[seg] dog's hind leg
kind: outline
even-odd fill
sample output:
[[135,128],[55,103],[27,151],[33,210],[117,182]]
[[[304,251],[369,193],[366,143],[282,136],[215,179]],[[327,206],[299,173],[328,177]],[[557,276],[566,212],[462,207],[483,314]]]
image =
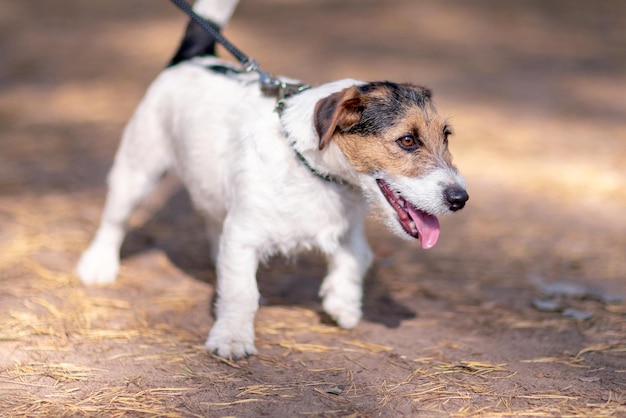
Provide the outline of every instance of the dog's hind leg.
[[328,256],[329,271],[322,284],[319,294],[323,299],[323,307],[325,311],[341,327],[347,329],[354,328],[358,323],[362,315],[362,301],[364,276],[371,265],[373,256],[365,238],[362,223],[353,226],[347,235],[342,241],[339,249]]
[[126,230],[127,220],[136,206],[156,185],[171,163],[168,141],[158,123],[157,116],[150,112],[144,112],[140,109],[127,126],[113,166],[109,174],[108,181],[109,187],[100,225],[91,244],[83,254],[76,268],[77,274],[83,283],[93,285],[111,283],[115,281],[119,268],[119,252]]

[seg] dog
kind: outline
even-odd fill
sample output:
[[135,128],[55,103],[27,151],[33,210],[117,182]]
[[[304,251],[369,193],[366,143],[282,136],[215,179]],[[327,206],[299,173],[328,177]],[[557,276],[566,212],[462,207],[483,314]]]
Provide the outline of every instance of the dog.
[[[449,124],[436,112],[429,89],[417,85],[344,79],[305,90],[282,101],[279,110],[275,99],[261,94],[257,75],[239,72],[235,66],[214,56],[214,40],[191,22],[179,49],[167,68],[153,82],[125,129],[108,180],[108,192],[99,229],[77,265],[77,274],[85,285],[102,285],[114,282],[118,273],[120,249],[132,209],[152,190],[166,171],[174,170],[188,190],[194,207],[203,215],[217,276],[215,311],[216,319],[205,345],[207,349],[224,358],[238,359],[257,353],[254,343],[254,320],[260,297],[256,281],[257,264],[276,254],[290,255],[303,250],[317,249],[328,259],[328,271],[319,291],[324,311],[343,329],[355,328],[361,317],[362,283],[373,257],[365,237],[363,221],[370,206],[378,208],[378,215],[398,236],[419,241],[425,250],[436,244],[440,230],[437,216],[461,210],[468,199],[464,180],[453,164],[448,148]],[[223,28],[238,1],[234,0],[200,0],[194,6],[194,11]]]

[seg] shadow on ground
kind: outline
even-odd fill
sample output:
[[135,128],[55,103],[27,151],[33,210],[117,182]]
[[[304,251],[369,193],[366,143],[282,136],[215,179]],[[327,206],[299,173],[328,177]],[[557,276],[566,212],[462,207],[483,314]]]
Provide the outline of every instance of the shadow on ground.
[[[148,222],[130,231],[122,248],[122,262],[128,258],[140,256],[142,253],[156,250],[164,253],[172,264],[189,276],[215,286],[215,269],[208,257],[209,251],[207,240],[203,233],[204,227],[202,219],[194,210],[188,195],[183,189],[179,187],[169,198],[162,207],[149,217]],[[321,320],[327,323],[332,322],[322,311],[319,301],[318,292],[326,271],[324,258],[314,252],[290,258],[276,257],[259,266],[258,280],[262,298],[261,305],[277,305],[306,307],[319,312]],[[395,300],[384,282],[377,281],[377,268],[375,265],[368,276],[364,302],[364,319],[391,327],[399,327],[401,319],[414,318],[416,313]]]

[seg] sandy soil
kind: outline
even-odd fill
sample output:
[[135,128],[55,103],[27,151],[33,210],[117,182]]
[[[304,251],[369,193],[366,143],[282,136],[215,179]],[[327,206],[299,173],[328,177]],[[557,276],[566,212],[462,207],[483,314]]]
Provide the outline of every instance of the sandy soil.
[[105,179],[123,126],[148,85],[171,56],[187,20],[166,1],[0,0],[0,416],[274,416],[626,416],[626,124],[626,2],[528,1],[517,2],[445,0],[348,1],[244,0],[226,34],[268,70],[318,83],[344,77],[409,81],[432,87],[440,112],[449,116],[456,132],[451,145],[457,165],[467,177],[471,199],[465,210],[442,220],[442,238],[430,252],[398,239],[371,220],[367,231],[378,261],[367,283],[364,321],[353,331],[339,330],[322,315],[316,292],[325,269],[316,255],[304,255],[295,263],[277,259],[258,274],[264,300],[256,321],[258,356],[234,364],[209,355],[201,348],[212,321],[209,309],[215,281],[200,223],[183,192],[170,180],[139,214],[123,250],[123,267],[117,285],[95,289],[81,287],[72,268],[96,228],[105,193]]

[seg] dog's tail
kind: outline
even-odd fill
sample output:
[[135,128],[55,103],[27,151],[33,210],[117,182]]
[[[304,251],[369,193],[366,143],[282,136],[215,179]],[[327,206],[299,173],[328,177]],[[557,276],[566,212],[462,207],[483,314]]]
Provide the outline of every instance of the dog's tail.
[[[216,54],[216,50],[215,39],[192,20],[190,20],[182,40],[177,51],[168,64],[168,68],[197,56],[208,56]],[[213,23],[216,29],[220,30],[227,24],[239,1],[240,0],[197,0],[194,4],[193,9],[199,15]]]

